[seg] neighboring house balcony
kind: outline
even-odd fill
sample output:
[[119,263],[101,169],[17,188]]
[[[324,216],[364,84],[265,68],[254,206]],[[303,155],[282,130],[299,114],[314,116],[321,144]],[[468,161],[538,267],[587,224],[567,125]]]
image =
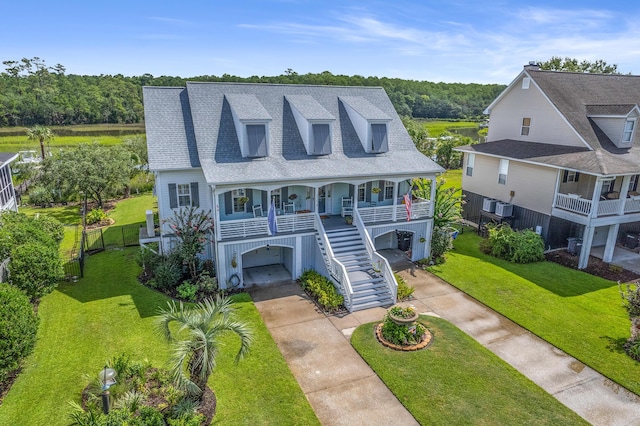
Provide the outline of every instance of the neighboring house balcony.
[[636,192],[637,186],[637,175],[606,179],[591,177],[588,185],[574,185],[561,183],[555,196],[553,207],[553,215],[578,222],[583,224],[595,220],[602,223],[630,222],[640,220],[640,193]]

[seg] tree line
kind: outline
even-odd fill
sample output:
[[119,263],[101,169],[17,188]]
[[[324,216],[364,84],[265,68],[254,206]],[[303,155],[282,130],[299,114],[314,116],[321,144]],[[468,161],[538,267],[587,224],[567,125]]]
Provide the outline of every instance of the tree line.
[[121,74],[113,75],[83,75],[67,74],[64,65],[48,66],[43,58],[36,57],[2,61],[5,68],[0,74],[0,127],[8,126],[57,125],[110,123],[137,123],[143,120],[142,86],[184,86],[187,81],[329,85],[362,86],[381,86],[386,90],[399,115],[416,118],[432,118],[470,120],[480,120],[483,116],[482,111],[506,86],[496,84],[438,83],[394,78],[335,75],[330,72],[299,74],[290,69],[278,76],[254,76],[245,78],[226,74],[220,76],[205,75],[186,78],[167,76],[154,77],[150,74],[129,77]]

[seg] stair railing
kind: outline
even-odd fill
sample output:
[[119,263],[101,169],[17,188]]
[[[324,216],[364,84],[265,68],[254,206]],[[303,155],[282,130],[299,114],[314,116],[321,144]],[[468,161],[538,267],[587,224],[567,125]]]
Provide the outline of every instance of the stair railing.
[[331,245],[321,220],[320,215],[315,213],[316,229],[320,238],[319,245],[321,241],[325,248],[325,261],[329,268],[329,272],[334,281],[338,283],[341,287],[343,295],[345,299],[345,306],[350,312],[352,307],[352,298],[353,292],[346,268],[344,265],[335,258]]
[[382,256],[377,252],[361,217],[358,211],[354,211],[354,220],[353,222],[356,227],[365,246],[371,261],[373,270],[380,274],[388,288],[393,299],[392,302],[395,303],[397,296],[397,288],[398,286],[391,268],[386,258]]

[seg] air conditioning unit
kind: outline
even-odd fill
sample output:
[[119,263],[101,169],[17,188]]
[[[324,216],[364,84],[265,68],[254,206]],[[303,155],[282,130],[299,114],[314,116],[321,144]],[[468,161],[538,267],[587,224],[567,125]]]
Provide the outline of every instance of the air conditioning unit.
[[494,213],[496,209],[496,204],[497,200],[490,198],[484,198],[483,203],[483,210],[492,213]]
[[513,205],[508,203],[497,202],[495,208],[495,213],[497,216],[504,217],[508,217],[512,216],[513,212]]

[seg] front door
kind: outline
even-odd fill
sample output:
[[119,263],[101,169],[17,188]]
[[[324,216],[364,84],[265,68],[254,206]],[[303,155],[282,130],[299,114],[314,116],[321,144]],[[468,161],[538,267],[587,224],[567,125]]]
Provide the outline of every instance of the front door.
[[326,212],[326,191],[325,186],[323,186],[318,188],[318,213],[321,214],[325,214]]

